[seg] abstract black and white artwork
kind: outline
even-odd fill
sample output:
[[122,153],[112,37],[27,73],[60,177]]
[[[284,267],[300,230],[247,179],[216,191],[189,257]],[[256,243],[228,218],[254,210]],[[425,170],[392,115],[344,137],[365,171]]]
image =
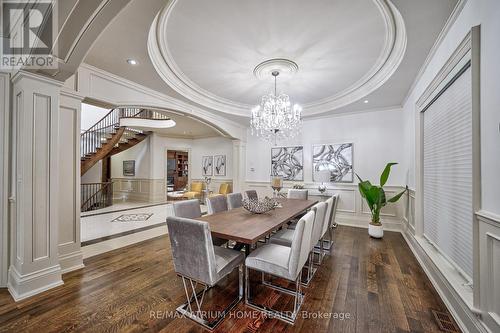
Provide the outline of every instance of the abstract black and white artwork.
[[213,156],[202,156],[202,176],[212,176],[213,172]]
[[319,145],[313,145],[313,176],[320,170],[330,170],[330,182],[353,182],[353,143],[345,143],[343,144]]
[[215,155],[214,158],[214,175],[217,176],[225,176],[226,174],[226,155]]
[[271,176],[279,176],[283,177],[283,180],[302,181],[304,176],[303,173],[303,146],[296,146],[294,147],[277,147],[271,149]]

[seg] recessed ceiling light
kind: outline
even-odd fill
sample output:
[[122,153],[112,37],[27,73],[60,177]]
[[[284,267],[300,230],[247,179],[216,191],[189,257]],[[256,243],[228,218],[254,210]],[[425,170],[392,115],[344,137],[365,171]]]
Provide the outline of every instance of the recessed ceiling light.
[[364,100],[364,102],[366,105],[369,101],[368,100]]
[[137,65],[137,61],[133,59],[127,59],[127,63],[131,65]]

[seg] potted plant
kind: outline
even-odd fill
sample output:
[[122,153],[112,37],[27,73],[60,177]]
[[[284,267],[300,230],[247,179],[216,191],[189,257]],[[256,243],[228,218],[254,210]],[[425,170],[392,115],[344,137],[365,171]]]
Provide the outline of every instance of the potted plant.
[[371,220],[368,231],[370,236],[376,238],[383,238],[383,227],[380,218],[380,210],[389,202],[396,203],[408,189],[407,185],[404,190],[393,197],[387,200],[383,187],[386,183],[389,177],[390,171],[392,166],[398,164],[393,162],[387,164],[380,177],[380,186],[372,185],[369,180],[363,181],[357,173],[356,175],[359,180],[358,188],[361,195],[366,201],[371,211]]

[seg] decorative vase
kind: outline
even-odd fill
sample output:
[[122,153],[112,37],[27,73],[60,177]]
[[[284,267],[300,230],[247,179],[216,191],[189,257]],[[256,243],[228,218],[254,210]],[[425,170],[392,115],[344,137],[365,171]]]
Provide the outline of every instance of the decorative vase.
[[381,225],[374,225],[370,223],[369,225],[368,232],[371,237],[379,239],[383,237],[383,226]]

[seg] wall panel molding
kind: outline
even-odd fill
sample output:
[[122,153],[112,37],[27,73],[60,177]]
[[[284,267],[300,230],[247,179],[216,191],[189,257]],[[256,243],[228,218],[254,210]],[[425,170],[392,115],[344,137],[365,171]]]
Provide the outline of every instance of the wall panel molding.
[[59,260],[62,272],[64,273],[78,269],[83,268],[83,256],[81,251],[80,228],[80,197],[81,193],[80,188],[81,179],[80,174],[80,132],[81,102],[83,98],[63,88],[61,91],[59,111],[60,111],[59,131],[61,140],[59,147],[60,156],[64,156],[67,163],[60,164],[60,177],[62,180],[59,185],[60,215],[58,247],[59,253]]
[[10,126],[10,75],[7,73],[0,73],[0,145],[0,287],[6,287],[7,283],[8,269],[9,260],[8,259],[8,229],[8,208],[9,162]]
[[500,216],[494,214],[483,210],[476,213],[478,223],[479,237],[479,253],[480,261],[479,265],[480,283],[480,306],[483,315],[483,319],[489,328],[493,331],[500,331],[500,238]]
[[125,200],[130,201],[148,202],[153,203],[166,202],[166,183],[165,179],[130,178],[113,178],[113,196],[115,201]]
[[[367,228],[371,218],[370,213],[366,206],[363,199],[359,193],[357,184],[353,183],[349,184],[339,184],[328,184],[327,191],[328,195],[338,194],[340,196],[336,219],[338,224],[358,227]],[[392,231],[401,231],[403,226],[405,200],[401,199],[396,203],[387,205],[383,210],[381,217],[385,230]],[[260,181],[246,181],[246,189],[256,189],[260,196],[272,196],[272,190],[270,186],[270,182]],[[318,183],[308,182],[297,182],[305,185],[303,187],[309,190],[309,194],[312,198],[321,194],[317,191]],[[388,193],[392,195],[404,189],[400,186],[389,185],[384,187]],[[284,182],[284,188],[280,191],[285,194],[289,188],[293,187],[294,182]],[[321,199],[320,196],[315,199]]]
[[11,242],[10,247],[11,257],[7,287],[16,301],[56,286],[62,284],[58,253],[59,221],[59,170],[60,165],[59,152],[59,104],[60,82],[21,71],[12,78],[14,99],[13,104],[13,130],[14,130],[12,178],[16,181],[11,188],[10,198],[11,206]]
[[403,236],[410,248],[441,297],[448,309],[464,332],[492,332],[500,330],[500,290],[498,284],[500,277],[500,216],[481,210],[476,213],[479,233],[479,255],[480,259],[479,268],[480,283],[475,283],[479,288],[481,302],[479,308],[474,308],[472,291],[461,284],[466,282],[450,269],[444,271],[442,267],[451,267],[423,238],[415,236],[415,230],[409,221],[415,216],[415,205],[407,205],[415,200],[415,190],[410,190],[405,203],[407,207],[403,221],[404,226],[402,232]]

